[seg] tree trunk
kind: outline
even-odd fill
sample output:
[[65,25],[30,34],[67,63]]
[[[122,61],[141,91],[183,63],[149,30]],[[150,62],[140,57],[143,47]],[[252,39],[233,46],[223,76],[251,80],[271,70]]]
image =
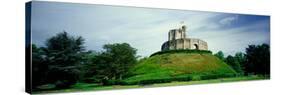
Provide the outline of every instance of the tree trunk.
[[122,74],[119,75],[119,80],[122,80]]

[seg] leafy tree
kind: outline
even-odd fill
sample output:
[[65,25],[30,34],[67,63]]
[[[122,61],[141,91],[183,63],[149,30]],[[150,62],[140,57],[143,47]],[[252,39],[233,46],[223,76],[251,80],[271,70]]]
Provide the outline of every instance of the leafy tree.
[[[245,70],[245,69],[246,55],[244,53],[240,52],[236,53],[234,57],[236,61],[240,64],[241,72],[238,73],[244,74]],[[239,71],[240,71],[240,70],[239,69]]]
[[225,60],[224,55],[225,54],[221,51],[219,51],[215,54],[214,55],[223,61]]
[[46,61],[46,59],[44,55],[44,51],[40,48],[36,48],[38,47],[34,44],[32,44],[32,73],[33,71],[32,76],[32,85],[33,89],[36,89],[36,87],[45,83],[47,82],[45,80],[46,76],[46,72],[48,71],[48,67]]
[[105,51],[103,52],[94,59],[93,62],[95,65],[97,75],[96,77],[106,81],[106,80],[110,80],[123,79],[124,76],[128,73],[128,69],[132,66],[137,62],[136,49],[130,46],[129,44],[125,43],[117,43],[113,44],[107,44],[103,46],[103,48]]
[[83,63],[83,59],[85,55],[84,48],[83,43],[84,45],[84,39],[81,37],[74,37],[70,36],[67,32],[62,32],[53,37],[49,38],[46,43],[46,48],[44,49],[46,53],[48,66],[49,70],[48,72],[48,76],[47,80],[52,83],[55,83],[58,88],[63,88],[68,87],[76,82],[79,78],[80,71]]
[[263,45],[249,45],[247,49],[246,47],[246,61],[245,68],[247,73],[259,74],[268,75],[270,74],[270,49],[269,45],[265,44],[261,44]]
[[243,73],[241,66],[237,58],[230,55],[228,56],[227,56],[225,60],[227,64],[231,66],[235,71],[241,74]]
[[129,44],[125,43],[117,44],[119,43],[115,44],[110,44],[104,45],[104,49],[107,51],[103,54],[111,56],[113,58],[114,62],[114,64],[118,64],[117,69],[118,69],[116,73],[118,75],[113,77],[119,77],[119,79],[122,79],[123,75],[128,73],[128,69],[134,64],[138,61],[137,60],[136,51],[138,50],[132,47]]
[[[98,72],[97,74],[98,68],[98,61],[96,60],[100,59],[99,57],[100,53],[94,51],[90,51],[88,52],[89,54],[85,57],[87,58],[87,62],[85,64],[83,68],[84,75],[82,80],[85,82],[100,82],[99,78],[100,79],[99,77],[98,79]],[[102,69],[101,67],[100,69]]]

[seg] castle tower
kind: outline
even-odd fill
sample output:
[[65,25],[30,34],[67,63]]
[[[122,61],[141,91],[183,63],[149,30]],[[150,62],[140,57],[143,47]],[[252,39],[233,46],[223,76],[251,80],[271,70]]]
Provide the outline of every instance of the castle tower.
[[178,29],[173,29],[169,31],[168,35],[168,39],[169,41],[173,40],[186,38],[186,26],[184,25],[182,26]]
[[162,51],[169,50],[186,49],[191,49],[204,50],[208,50],[208,46],[207,42],[204,41],[200,39],[194,38],[189,38],[186,36],[187,28],[185,25],[181,25],[178,29],[173,29],[168,32],[168,41],[164,42],[161,48]]
[[186,26],[184,25],[182,25],[183,37],[184,38],[186,38]]

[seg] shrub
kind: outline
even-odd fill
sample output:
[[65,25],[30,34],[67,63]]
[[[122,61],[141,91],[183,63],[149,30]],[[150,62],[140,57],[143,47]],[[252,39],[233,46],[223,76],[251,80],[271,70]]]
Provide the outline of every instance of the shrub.
[[102,80],[103,85],[118,85],[122,82],[120,80]]
[[192,79],[192,77],[190,76],[181,76],[179,77],[172,77],[160,79],[150,79],[144,80],[130,81],[122,81],[118,83],[121,85],[145,85],[157,83],[168,83],[174,81],[191,81]]
[[192,79],[192,77],[190,76],[184,76],[180,77],[177,77],[173,78],[173,81],[191,81]]
[[158,83],[168,83],[174,81],[187,81],[202,80],[215,79],[220,78],[233,77],[237,75],[235,74],[215,74],[211,75],[193,75],[195,76],[187,75],[183,76],[173,77],[158,79],[154,79],[138,80],[129,81],[121,80],[103,80],[103,85],[146,85]]
[[139,83],[139,85],[144,85],[158,83],[167,83],[172,81],[172,78],[165,78],[163,79],[157,79],[145,80],[141,80]]
[[194,50],[186,49],[183,49],[179,50],[173,50],[159,51],[155,53],[154,53],[151,55],[149,56],[151,57],[156,55],[165,54],[182,53],[192,53],[207,54],[212,54],[212,52],[208,50]]
[[94,77],[90,78],[87,78],[82,80],[83,82],[88,83],[99,83],[101,80]]
[[201,76],[195,75],[190,78],[194,81],[196,81],[201,80]]
[[214,74],[212,75],[203,75],[201,76],[201,80],[215,79],[222,78],[233,77],[237,75],[235,74]]
[[57,80],[59,81],[55,82],[55,86],[57,89],[61,89],[70,87],[73,83],[66,80]]
[[139,84],[139,81],[124,81],[120,82],[121,84],[119,85],[135,85]]

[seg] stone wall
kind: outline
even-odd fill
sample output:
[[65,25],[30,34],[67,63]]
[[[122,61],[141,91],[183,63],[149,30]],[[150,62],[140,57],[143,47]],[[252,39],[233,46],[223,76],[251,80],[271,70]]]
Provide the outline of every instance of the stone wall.
[[193,38],[187,38],[186,35],[186,29],[187,29],[185,25],[184,25],[178,29],[173,29],[168,32],[168,41],[167,41],[162,45],[161,50],[164,51],[162,50],[167,50],[184,49],[193,49],[204,50],[208,50],[208,47],[207,42],[204,41],[199,39]]
[[162,51],[164,50],[168,50],[183,49],[193,49],[204,50],[208,50],[208,47],[207,42],[204,41],[199,39],[189,38],[180,38],[182,39],[178,39],[167,41],[162,45],[161,49]]

